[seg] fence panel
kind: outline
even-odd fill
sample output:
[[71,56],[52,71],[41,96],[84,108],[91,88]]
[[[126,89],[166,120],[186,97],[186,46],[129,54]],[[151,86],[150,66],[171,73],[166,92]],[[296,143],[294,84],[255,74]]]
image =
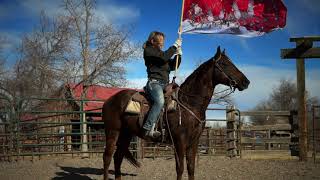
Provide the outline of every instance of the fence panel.
[[[14,112],[9,110],[13,107],[2,108],[0,112],[0,117],[2,120],[0,123],[0,158],[16,157],[21,158],[25,156],[40,157],[44,155],[64,154],[79,155],[87,154],[88,156],[99,155],[104,151],[105,138],[104,133],[104,126],[101,120],[101,111],[94,110],[94,111],[83,110],[83,104],[92,101],[86,100],[36,98],[22,99],[19,104],[26,102],[35,105],[28,109],[18,109]],[[288,151],[292,138],[292,132],[293,127],[289,124],[285,124],[258,126],[245,126],[243,123],[243,117],[258,116],[278,116],[284,118],[291,118],[292,113],[288,111],[245,111],[241,112],[235,109],[230,111],[230,106],[225,109],[217,109],[209,108],[208,111],[225,111],[226,115],[226,119],[207,119],[207,122],[216,122],[221,127],[209,127],[205,128],[199,140],[198,152],[199,156],[226,155],[232,151],[232,155],[242,156],[242,151],[251,153],[254,151]],[[150,157],[154,158],[159,157],[173,157],[173,149],[171,145],[148,142],[134,137],[129,149],[139,158]],[[316,135],[310,136],[311,147],[314,151],[313,153],[315,158],[319,151],[320,137],[319,129],[315,128],[312,132]],[[318,123],[319,119],[319,107],[315,107],[314,124]],[[228,111],[233,113],[228,115]],[[81,120],[85,117],[85,121]]]

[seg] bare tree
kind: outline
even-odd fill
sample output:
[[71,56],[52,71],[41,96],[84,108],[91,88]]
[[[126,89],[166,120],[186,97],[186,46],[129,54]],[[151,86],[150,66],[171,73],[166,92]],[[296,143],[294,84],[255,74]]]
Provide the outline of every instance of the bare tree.
[[[88,85],[94,83],[102,83],[109,86],[119,86],[125,84],[125,75],[124,63],[136,55],[138,46],[130,42],[130,38],[131,32],[125,28],[116,28],[115,25],[98,22],[98,17],[95,16],[95,1],[91,0],[83,0],[79,1],[71,0],[63,0],[66,14],[62,14],[53,18],[48,17],[43,11],[40,16],[40,22],[31,33],[26,33],[15,53],[18,57],[15,64],[6,77],[0,75],[0,82],[1,92],[5,92],[11,96],[13,101],[19,97],[50,97],[57,88],[69,82]],[[0,60],[0,74],[3,74],[4,70],[3,60]],[[31,103],[26,102],[22,108],[32,107]],[[0,44],[0,52],[2,48]]]
[[35,96],[40,97],[49,96],[52,92],[58,86],[62,84],[61,77],[64,73],[62,71],[62,67],[64,67],[65,61],[69,47],[68,23],[62,19],[50,21],[48,17],[43,12],[40,17],[40,26],[36,28],[31,34],[27,34],[23,37],[21,46],[18,49],[18,53],[20,54],[20,58],[15,65],[14,70],[14,80],[12,89],[16,91],[16,96],[25,97]]
[[279,110],[285,110],[296,109],[297,103],[297,91],[296,84],[290,80],[282,79],[281,78],[279,86],[273,89],[273,91],[270,96],[270,100],[269,100],[272,107],[272,109]]
[[74,48],[79,50],[80,54],[74,53],[75,57],[82,61],[80,64],[82,68],[82,77],[81,82],[85,84],[100,83],[110,86],[119,86],[124,84],[125,80],[124,73],[125,75],[124,63],[134,56],[137,50],[137,46],[133,44],[129,41],[130,31],[123,28],[118,30],[111,24],[106,24],[102,22],[95,16],[94,11],[96,7],[96,2],[93,0],[84,0],[80,1],[72,0],[64,0],[64,6],[67,11],[67,15],[72,21],[72,28],[74,44],[78,45],[80,46]]
[[4,49],[4,45],[6,42],[6,38],[2,35],[0,35],[0,84],[3,79],[3,77],[5,73],[5,58],[3,53]]
[[[43,11],[40,16],[40,24],[34,28],[33,32],[27,34],[23,37],[21,45],[17,50],[18,58],[9,78],[5,79],[7,83],[2,83],[4,88],[12,90],[12,95],[17,97],[44,96],[49,96],[57,87],[69,82],[89,85],[93,83],[102,83],[109,86],[116,86],[125,85],[125,64],[130,58],[135,57],[138,47],[137,45],[130,42],[130,31],[126,28],[117,28],[113,25],[100,22],[94,13],[96,4],[94,0],[83,0],[79,1],[73,0],[63,0],[65,13],[53,18],[49,18]],[[3,61],[0,61],[0,73],[3,73]]]
[[6,60],[7,59],[4,54],[5,54],[6,49],[5,44],[9,43],[8,42],[6,36],[2,35],[0,35],[0,98],[6,99],[10,99],[12,98],[9,92],[7,87],[6,86],[8,80],[9,74],[9,72],[5,66]]
[[[0,122],[6,122],[10,120],[8,119],[12,119],[10,111],[11,111],[13,114],[15,110],[12,105],[14,98],[10,92],[8,87],[6,86],[8,83],[8,78],[10,77],[9,73],[10,73],[5,66],[6,58],[7,60],[5,53],[7,50],[6,44],[8,44],[8,41],[5,35],[0,35]],[[0,128],[0,131],[5,132],[6,132],[6,130],[4,127]]]
[[4,59],[1,59],[0,57],[0,81],[4,75],[5,71],[5,65],[4,67],[5,63]]
[[[259,111],[260,110],[265,110],[286,111],[297,110],[297,91],[296,84],[291,80],[285,79],[281,79],[279,85],[280,86],[275,87],[269,96],[269,98],[257,104],[253,110]],[[277,123],[277,119],[273,117],[256,116],[252,116],[251,119],[252,123],[258,125],[269,124],[273,124]],[[319,104],[319,100],[315,97],[309,97],[307,92],[307,103],[310,104]]]
[[9,102],[12,113],[13,112],[18,109],[27,109],[33,106],[37,102],[25,100],[21,102],[21,98],[38,97],[50,97],[57,87],[64,83],[62,76],[64,74],[62,71],[67,60],[69,58],[67,54],[69,49],[69,26],[67,20],[61,18],[50,20],[43,12],[40,17],[40,21],[39,26],[36,27],[33,32],[27,34],[23,37],[21,42],[15,50],[7,49],[4,51],[17,55],[16,63],[1,76],[0,81],[0,96]]

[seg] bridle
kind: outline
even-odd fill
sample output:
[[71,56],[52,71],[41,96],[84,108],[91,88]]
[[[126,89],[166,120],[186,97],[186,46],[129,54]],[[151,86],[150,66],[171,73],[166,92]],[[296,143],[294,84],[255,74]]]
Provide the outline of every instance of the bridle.
[[[229,88],[218,92],[213,94],[213,96],[224,92],[230,90],[229,93],[228,93],[222,97],[220,97],[221,99],[224,98],[234,92],[236,88],[235,87],[237,84],[237,82],[231,77],[227,74],[226,74],[222,68],[219,64],[218,62],[219,62],[222,56],[221,53],[220,53],[218,58],[214,60],[215,65],[222,74],[228,79],[230,84],[229,83]],[[187,110],[190,114],[196,118],[199,122],[201,124],[205,122],[205,120],[201,120],[196,114],[181,102],[178,97],[178,94],[177,95],[177,96],[173,99],[177,101],[178,105],[182,107]],[[181,93],[190,97],[196,97],[194,96],[200,97],[204,99],[207,99],[212,97],[206,96],[202,96],[190,94],[184,92],[179,88],[177,92],[178,93]],[[180,118],[181,120],[181,116],[180,114]],[[228,59],[227,59],[227,60],[231,61]],[[179,125],[181,122],[180,120],[180,122]]]
[[[228,79],[230,84],[229,83],[229,88],[222,90],[213,94],[212,96],[215,96],[219,94],[223,93],[227,91],[230,91],[227,94],[219,98],[221,99],[226,97],[227,96],[228,96],[234,92],[236,88],[235,87],[237,84],[236,80],[235,80],[227,74],[226,74],[222,68],[219,64],[218,62],[219,62],[222,56],[223,55],[219,54],[219,57],[214,61],[215,65],[222,74]],[[202,96],[190,94],[183,92],[180,88],[179,91],[180,92],[185,95],[191,97],[200,97],[204,99],[210,98],[212,97],[206,96]],[[230,61],[231,60],[227,59],[228,60]]]
[[[218,58],[215,61],[215,65],[222,74],[228,79],[230,84],[229,85],[230,90],[231,92],[227,95],[229,95],[235,91],[235,86],[238,84],[236,80],[235,80],[226,73],[224,71],[219,64],[219,62],[222,56],[221,53],[220,53]],[[231,60],[227,57],[226,57],[229,62]]]

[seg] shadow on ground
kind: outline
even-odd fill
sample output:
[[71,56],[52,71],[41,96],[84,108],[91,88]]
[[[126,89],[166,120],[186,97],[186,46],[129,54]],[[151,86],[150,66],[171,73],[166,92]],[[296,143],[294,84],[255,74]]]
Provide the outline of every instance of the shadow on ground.
[[[103,169],[94,168],[86,167],[77,168],[73,167],[66,167],[60,166],[61,172],[57,172],[56,175],[57,176],[51,179],[54,180],[94,180],[88,176],[92,175],[99,175],[103,176],[104,171],[103,170]],[[137,176],[137,174],[134,174],[122,173],[122,176]],[[113,170],[109,170],[109,174],[114,175],[114,171]]]

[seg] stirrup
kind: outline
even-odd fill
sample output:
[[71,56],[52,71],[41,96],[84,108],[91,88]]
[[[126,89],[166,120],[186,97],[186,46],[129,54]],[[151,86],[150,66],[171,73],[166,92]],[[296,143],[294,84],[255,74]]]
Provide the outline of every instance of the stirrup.
[[159,138],[161,135],[162,134],[158,131],[150,130],[151,131],[147,131],[145,135],[146,136],[147,136],[153,139]]
[[155,139],[161,136],[161,133],[159,131],[155,130],[155,124],[153,124],[151,130],[146,131],[144,135],[145,137],[149,137],[153,139]]

